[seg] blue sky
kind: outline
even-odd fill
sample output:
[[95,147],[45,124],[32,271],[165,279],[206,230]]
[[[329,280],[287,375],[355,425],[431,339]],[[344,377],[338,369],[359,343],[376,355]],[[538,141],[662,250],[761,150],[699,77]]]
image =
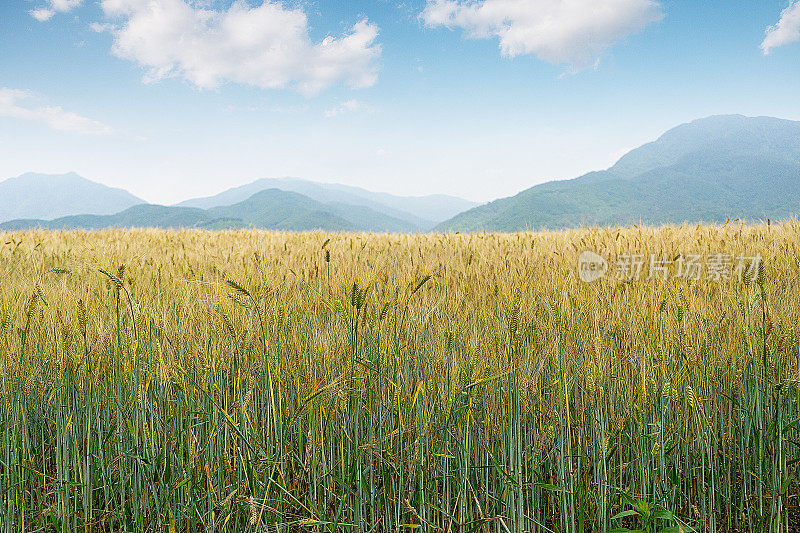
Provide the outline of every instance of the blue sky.
[[682,122],[714,114],[770,115],[800,121],[800,1],[722,2],[631,0],[448,0],[248,2],[224,0],[3,0],[0,4],[0,180],[26,172],[77,172],[87,178],[127,189],[151,202],[166,203],[213,193],[263,177],[291,176],[347,184],[402,194],[451,193],[479,201],[509,195],[536,184],[610,166],[620,155]]

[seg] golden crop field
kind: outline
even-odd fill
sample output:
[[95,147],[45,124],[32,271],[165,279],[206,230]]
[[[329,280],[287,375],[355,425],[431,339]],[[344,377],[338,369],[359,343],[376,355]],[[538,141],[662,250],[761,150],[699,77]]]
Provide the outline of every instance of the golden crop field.
[[[66,531],[282,531],[425,532],[790,531],[798,524],[800,301],[800,224],[779,224],[576,230],[553,233],[414,235],[174,231],[29,232],[0,234],[0,347],[2,391],[0,462],[0,523],[4,532]],[[651,253],[676,268],[678,257],[731,255],[730,270],[714,279],[706,271],[697,279],[646,274]],[[609,274],[590,284],[578,278],[578,255],[592,250],[612,263]],[[614,258],[640,253],[646,260],[639,279],[616,279]],[[762,257],[758,276],[737,271],[737,257]]]

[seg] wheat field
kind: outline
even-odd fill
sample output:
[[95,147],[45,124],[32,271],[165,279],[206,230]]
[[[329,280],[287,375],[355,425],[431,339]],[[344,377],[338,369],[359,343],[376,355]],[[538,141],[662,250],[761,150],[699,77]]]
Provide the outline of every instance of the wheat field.
[[[800,299],[800,224],[778,224],[586,229],[544,233],[452,235],[405,235],[130,230],[0,233],[0,343],[2,402],[0,409],[0,523],[3,532],[140,531],[281,531],[426,532],[791,531],[798,523]],[[757,276],[618,279],[610,274],[591,284],[580,281],[576,261],[584,249],[612,259],[623,254],[761,256],[762,262]]]

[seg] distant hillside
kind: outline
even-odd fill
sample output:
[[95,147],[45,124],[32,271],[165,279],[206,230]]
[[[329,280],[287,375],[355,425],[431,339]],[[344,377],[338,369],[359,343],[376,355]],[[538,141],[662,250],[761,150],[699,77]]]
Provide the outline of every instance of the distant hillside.
[[49,219],[77,214],[109,214],[116,213],[134,205],[143,204],[143,200],[122,189],[109,187],[83,178],[74,173],[55,175],[28,173],[0,182],[0,222],[19,218]]
[[301,231],[312,229],[321,229],[337,231],[414,232],[417,228],[408,222],[391,217],[364,207],[339,204],[324,204],[301,194],[275,189],[268,189],[258,192],[245,200],[234,205],[211,208],[206,211],[211,217],[220,218],[240,219],[246,225],[263,228]]
[[232,188],[213,196],[188,200],[176,205],[187,207],[209,208],[237,203],[262,190],[272,188],[299,193],[322,203],[335,203],[366,207],[397,219],[404,220],[421,229],[429,229],[436,224],[477,205],[476,203],[452,196],[442,195],[433,195],[414,197],[397,196],[385,193],[377,193],[360,188],[337,184],[328,184],[292,178],[264,178],[242,186]]
[[16,231],[40,227],[41,228],[59,230],[86,229],[101,229],[113,227],[125,228],[138,227],[169,228],[192,227],[203,227],[214,222],[210,216],[203,210],[190,208],[180,208],[146,204],[129,208],[119,213],[108,215],[77,215],[62,217],[52,220],[22,219],[12,220],[0,224],[0,229],[7,231]]
[[715,222],[736,218],[753,220],[786,218],[800,214],[800,122],[765,117],[751,118],[738,115],[710,117],[679,126],[663,134],[659,139],[629,152],[608,170],[590,173],[572,180],[550,182],[532,187],[514,196],[497,200],[462,213],[439,225],[437,231],[513,231],[525,229],[555,229],[588,225],[613,225]]
[[50,229],[99,229],[115,227],[192,228],[215,229],[254,228],[293,231],[315,230],[340,231],[411,232],[416,230],[409,222],[393,218],[365,207],[340,204],[324,204],[297,193],[272,189],[268,189],[257,193],[239,203],[207,209],[174,206],[138,205],[112,215],[84,215],[63,217],[52,220],[21,219],[0,223],[0,230],[13,231],[39,227]]

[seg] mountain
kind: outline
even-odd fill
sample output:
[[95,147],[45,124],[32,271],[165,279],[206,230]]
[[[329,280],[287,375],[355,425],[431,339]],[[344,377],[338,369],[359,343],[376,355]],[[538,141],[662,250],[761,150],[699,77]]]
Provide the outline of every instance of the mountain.
[[800,122],[764,117],[746,117],[739,115],[724,115],[700,119],[669,130],[655,141],[632,150],[607,170],[589,173],[571,180],[554,181],[535,186],[514,196],[497,200],[462,213],[436,227],[436,231],[514,231],[528,229],[555,229],[592,225],[613,225],[718,222],[736,218],[748,220],[789,218],[800,213]]
[[115,213],[137,204],[143,204],[143,200],[122,189],[109,187],[83,178],[74,173],[56,175],[28,173],[0,182],[0,222],[19,218],[49,219],[82,213],[97,214],[108,214]]
[[323,203],[335,203],[366,207],[394,218],[406,221],[422,229],[428,229],[441,222],[477,205],[476,203],[452,196],[443,195],[415,196],[411,197],[372,192],[361,188],[337,184],[328,184],[293,178],[264,178],[242,186],[232,188],[213,196],[187,200],[176,205],[186,207],[209,208],[233,204],[241,201],[262,190],[273,188],[298,193]]
[[50,229],[99,229],[117,227],[192,228],[215,229],[255,228],[293,231],[318,230],[334,231],[412,232],[418,230],[408,222],[388,216],[365,207],[342,204],[324,204],[300,194],[276,189],[268,189],[259,192],[236,204],[205,209],[186,207],[150,205],[136,205],[114,215],[83,215],[62,217],[53,220],[17,219],[0,224],[0,230],[15,231],[39,227]]

